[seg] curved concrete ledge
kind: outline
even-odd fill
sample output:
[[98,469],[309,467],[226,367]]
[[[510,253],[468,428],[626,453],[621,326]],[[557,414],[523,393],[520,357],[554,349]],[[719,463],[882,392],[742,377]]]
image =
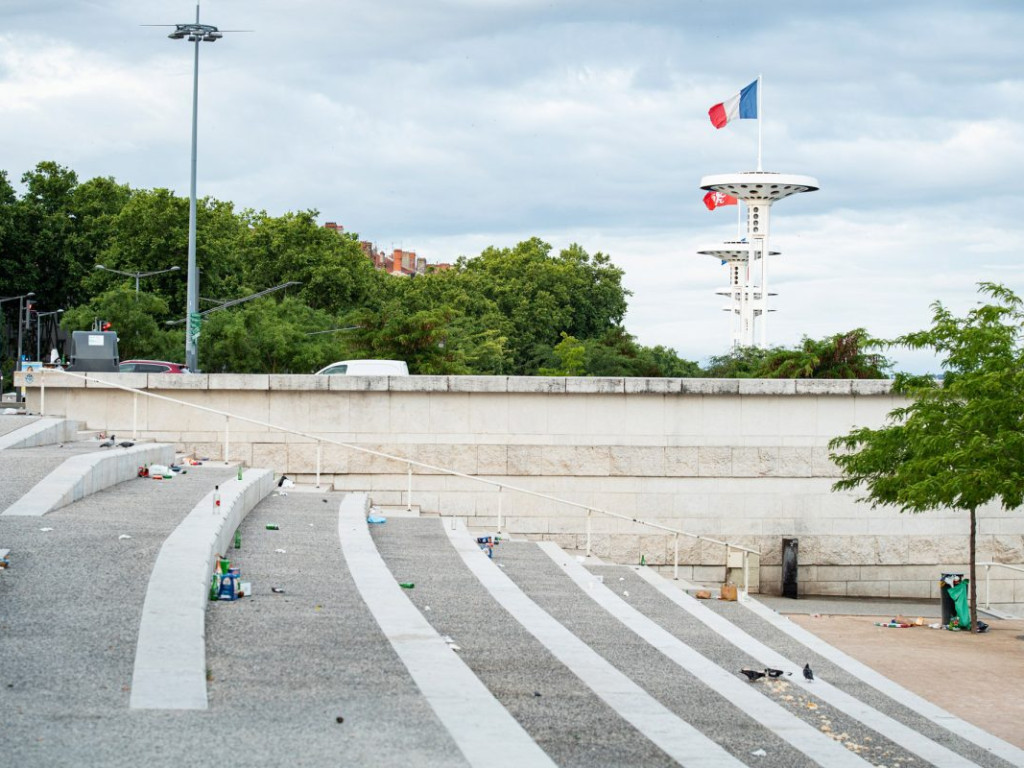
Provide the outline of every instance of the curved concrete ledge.
[[65,419],[53,418],[39,418],[22,427],[4,435],[0,436],[0,450],[34,447],[73,441],[77,438],[78,422]]
[[206,709],[208,705],[206,681],[205,640],[205,616],[215,556],[226,550],[236,528],[245,517],[274,487],[272,470],[248,469],[242,480],[227,480],[220,487],[221,506],[214,507],[214,490],[204,497],[163,543],[151,575],[143,607],[135,658],[130,705],[132,709]]
[[141,444],[126,449],[116,448],[71,457],[34,486],[30,491],[4,511],[2,515],[41,516],[101,490],[136,477],[140,464],[171,464],[174,458],[174,447],[169,444]]

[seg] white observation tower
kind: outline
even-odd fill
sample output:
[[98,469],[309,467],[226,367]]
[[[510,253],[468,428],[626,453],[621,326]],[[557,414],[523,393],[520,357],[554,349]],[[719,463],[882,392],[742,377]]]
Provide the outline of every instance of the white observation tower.
[[[728,264],[730,272],[730,288],[718,292],[732,297],[731,309],[733,314],[733,327],[732,340],[734,346],[767,346],[767,319],[769,294],[768,289],[767,256],[778,254],[768,250],[770,211],[773,203],[795,194],[818,190],[818,181],[810,176],[753,171],[739,173],[710,175],[702,178],[701,189],[730,195],[745,204],[747,212],[747,228],[745,241],[725,243],[721,248],[704,250],[699,253],[715,256]],[[759,320],[759,339],[755,342],[755,320]]]

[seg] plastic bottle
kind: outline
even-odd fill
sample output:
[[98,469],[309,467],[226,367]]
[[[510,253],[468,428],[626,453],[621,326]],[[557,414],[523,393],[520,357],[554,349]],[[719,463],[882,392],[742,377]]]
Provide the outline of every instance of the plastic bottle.
[[239,549],[241,545],[241,540],[240,531],[236,529],[234,536],[234,548]]

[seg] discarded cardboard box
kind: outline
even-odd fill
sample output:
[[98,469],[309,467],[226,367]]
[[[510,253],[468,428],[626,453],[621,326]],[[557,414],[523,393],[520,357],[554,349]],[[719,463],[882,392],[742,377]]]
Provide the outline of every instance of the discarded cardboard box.
[[728,601],[737,601],[737,589],[735,585],[730,584],[726,584],[721,587],[720,595],[720,599]]

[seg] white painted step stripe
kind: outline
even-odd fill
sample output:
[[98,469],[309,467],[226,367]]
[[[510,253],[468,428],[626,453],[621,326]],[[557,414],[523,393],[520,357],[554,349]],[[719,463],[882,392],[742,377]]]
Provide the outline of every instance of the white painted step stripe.
[[552,766],[556,765],[469,668],[444,641],[405,595],[374,545],[366,520],[367,499],[365,494],[348,494],[339,508],[338,532],[344,556],[359,593],[422,693],[469,763],[480,768],[499,766],[518,768],[525,766]]
[[453,520],[449,523],[442,522],[452,543],[467,566],[502,606],[557,658],[621,716],[666,753],[683,765],[698,768],[732,768],[744,765],[717,744],[671,712],[543,610],[520,590],[518,586],[497,567],[478,546],[461,522]]
[[671,600],[728,641],[765,665],[793,672],[791,683],[802,687],[813,695],[863,723],[868,727],[938,768],[967,768],[976,764],[830,684],[819,676],[811,683],[802,678],[802,665],[798,665],[748,634],[734,624],[669,583],[659,575],[646,568],[636,568],[635,572]]
[[1024,750],[1019,748],[948,712],[929,701],[905,688],[831,645],[763,604],[752,598],[742,604],[779,629],[805,645],[811,650],[828,659],[864,682],[957,735],[970,741],[1013,765],[1024,766]]
[[750,683],[727,671],[683,642],[623,600],[584,567],[552,542],[543,542],[538,545],[576,584],[580,589],[610,614],[671,660],[804,754],[821,765],[862,767],[869,763],[839,743],[754,689]]

